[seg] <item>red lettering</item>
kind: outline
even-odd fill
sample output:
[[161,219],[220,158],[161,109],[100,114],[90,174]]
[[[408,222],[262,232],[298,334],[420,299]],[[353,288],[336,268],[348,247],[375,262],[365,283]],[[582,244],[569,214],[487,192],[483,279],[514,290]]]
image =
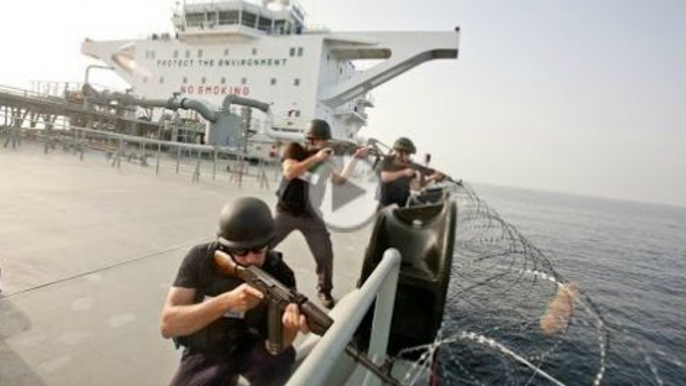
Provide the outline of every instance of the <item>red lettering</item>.
[[194,92],[194,86],[190,85],[192,86],[188,86],[187,90],[188,92],[188,94],[193,94]]
[[227,95],[227,88],[226,86],[222,86],[221,89],[221,94],[225,95],[226,93]]
[[245,86],[244,88],[243,86],[243,95],[249,95],[250,91],[249,87]]

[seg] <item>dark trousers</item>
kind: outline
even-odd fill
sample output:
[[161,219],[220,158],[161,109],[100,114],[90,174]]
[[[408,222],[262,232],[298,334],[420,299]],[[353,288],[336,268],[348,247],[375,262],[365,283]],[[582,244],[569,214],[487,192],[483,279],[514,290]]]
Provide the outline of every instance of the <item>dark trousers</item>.
[[318,216],[305,217],[301,216],[296,216],[282,210],[277,209],[277,213],[275,218],[276,226],[276,237],[271,246],[276,246],[290,234],[293,230],[299,230],[303,235],[316,263],[316,271],[318,278],[318,290],[324,292],[330,292],[333,287],[332,281],[333,271],[333,249],[330,234],[323,220]]
[[169,386],[232,386],[236,384],[238,376],[242,376],[249,381],[251,385],[266,386],[284,385],[290,376],[295,359],[295,349],[291,346],[280,354],[275,356],[268,353],[264,347],[264,341],[259,341],[247,351],[235,351],[224,354],[210,354],[185,350],[178,370]]

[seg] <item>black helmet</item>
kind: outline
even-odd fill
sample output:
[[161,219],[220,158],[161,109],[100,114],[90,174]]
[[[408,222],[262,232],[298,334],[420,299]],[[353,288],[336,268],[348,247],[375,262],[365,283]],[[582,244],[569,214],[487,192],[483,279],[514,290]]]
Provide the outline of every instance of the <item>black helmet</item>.
[[305,132],[306,139],[310,140],[314,139],[319,140],[328,140],[332,139],[331,131],[329,124],[325,120],[317,119],[313,119],[309,124],[306,133]]
[[409,138],[405,137],[399,137],[395,142],[393,146],[393,150],[400,151],[412,154],[416,153],[416,148],[413,143]]
[[262,201],[256,198],[250,197],[243,197],[225,205],[221,211],[219,222],[218,240],[221,245],[228,248],[243,249],[250,249],[264,246],[271,242],[276,235],[275,230],[275,222],[268,206]]

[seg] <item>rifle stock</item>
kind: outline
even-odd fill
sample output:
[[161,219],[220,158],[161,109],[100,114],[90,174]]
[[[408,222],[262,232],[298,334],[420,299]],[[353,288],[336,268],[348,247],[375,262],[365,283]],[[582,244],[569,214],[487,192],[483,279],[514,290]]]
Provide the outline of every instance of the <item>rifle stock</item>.
[[264,300],[268,305],[268,335],[267,348],[270,353],[277,354],[283,351],[282,316],[285,309],[291,303],[297,304],[306,318],[309,330],[318,335],[323,335],[333,323],[332,319],[315,305],[304,295],[285,286],[266,272],[256,266],[243,267],[235,263],[227,253],[217,250],[214,254],[214,262],[218,269],[225,275],[243,280],[264,294]]

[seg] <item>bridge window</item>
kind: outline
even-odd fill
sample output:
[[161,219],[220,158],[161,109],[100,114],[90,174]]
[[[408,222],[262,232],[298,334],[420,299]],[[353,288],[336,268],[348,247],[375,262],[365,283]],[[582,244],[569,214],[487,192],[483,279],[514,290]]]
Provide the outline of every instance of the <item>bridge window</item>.
[[252,55],[257,55],[258,50],[256,49],[258,48],[253,48],[252,51]]
[[299,78],[295,78],[294,81],[294,86],[299,86],[300,84],[300,80]]
[[266,32],[270,32],[271,30],[272,23],[272,19],[267,18],[260,16],[258,24],[258,29]]
[[224,50],[224,56],[228,56],[229,54],[229,49],[227,48],[225,49]]
[[239,22],[239,15],[240,17],[239,11],[235,10],[231,10],[233,11],[225,11],[219,12],[219,24],[222,25],[238,24]]
[[160,77],[159,79],[159,83],[161,84],[164,83],[164,77]]
[[178,50],[174,50],[173,53],[173,58],[178,58],[179,53]]
[[186,16],[186,23],[188,27],[196,27],[200,26],[205,22],[206,18],[205,13],[187,13]]
[[217,24],[217,12],[209,12],[211,13],[207,13],[207,20],[209,27],[212,27]]
[[241,80],[241,84],[244,85],[248,84],[247,83],[247,78],[243,77]]
[[204,84],[206,83],[206,77],[202,77],[201,79],[201,83]]
[[187,77],[183,77],[183,82],[182,80],[183,84],[187,84],[188,82],[188,81]]
[[200,49],[198,51],[198,58],[202,58],[203,56],[203,51],[204,50]]
[[226,79],[227,78],[223,77],[221,79],[221,84],[225,84],[226,83]]
[[291,57],[295,56],[296,50],[294,47],[291,47],[289,51],[289,56],[291,56]]
[[256,24],[257,18],[257,16],[253,13],[247,12],[243,12],[242,17],[242,24],[246,26],[252,27],[254,28]]
[[286,21],[284,20],[275,20],[274,25],[274,32],[277,34],[285,34],[285,29]]
[[298,47],[297,52],[297,56],[299,56],[299,57],[303,55],[303,47]]
[[190,54],[190,50],[186,50],[185,53],[185,58],[190,58],[191,52]]
[[272,85],[276,85],[277,81],[276,78],[271,78],[270,84]]

